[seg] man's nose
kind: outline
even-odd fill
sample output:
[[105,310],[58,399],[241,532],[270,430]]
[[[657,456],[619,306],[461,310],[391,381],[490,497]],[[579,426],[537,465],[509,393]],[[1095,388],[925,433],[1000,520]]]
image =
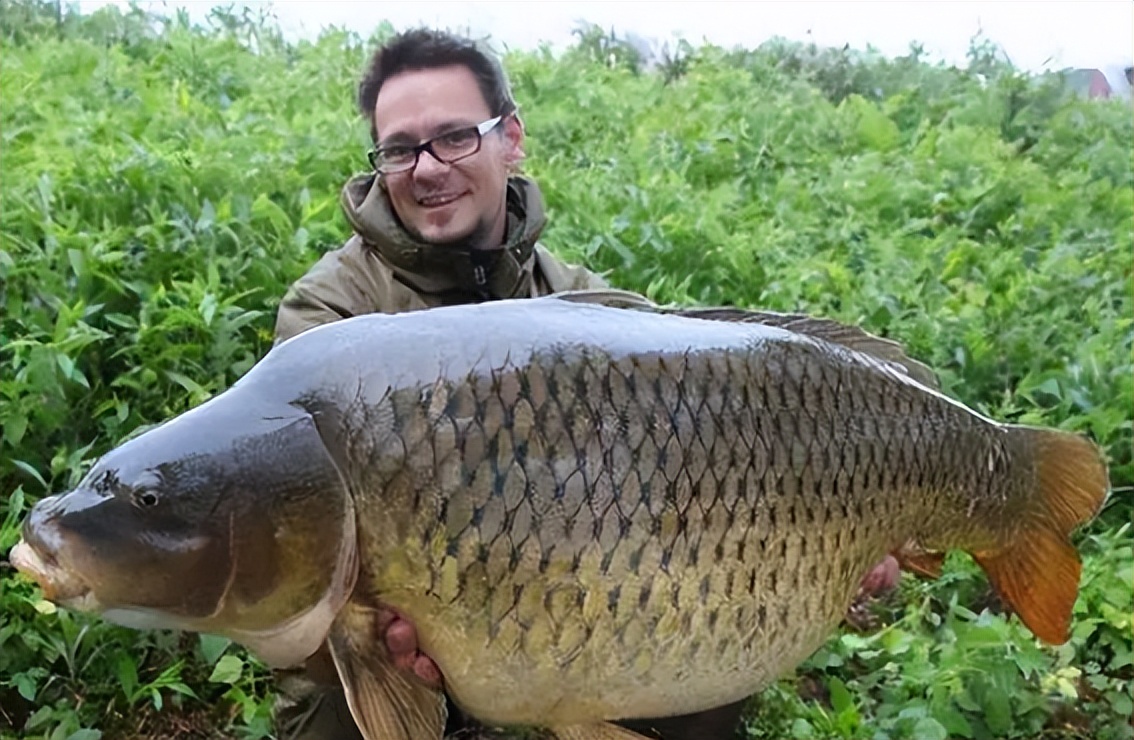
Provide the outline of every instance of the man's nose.
[[446,174],[450,166],[444,163],[434,156],[431,151],[425,150],[420,153],[414,172],[415,179],[431,179]]

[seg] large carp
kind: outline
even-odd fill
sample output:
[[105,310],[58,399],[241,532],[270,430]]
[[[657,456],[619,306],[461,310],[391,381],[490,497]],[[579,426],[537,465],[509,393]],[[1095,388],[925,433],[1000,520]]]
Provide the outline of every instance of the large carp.
[[952,548],[971,552],[1007,604],[1043,641],[1065,642],[1081,568],[1068,534],[1096,514],[1107,492],[1107,473],[1098,448],[1077,434],[994,423],[934,390],[920,367],[887,342],[832,322],[721,310],[665,311],[598,304],[587,296],[566,296],[353,318],[310,330],[276,347],[229,390],[103,455],[75,490],[37,503],[10,558],[56,602],[138,628],[166,627],[225,634],[274,666],[296,665],[327,640],[357,723],[372,740],[440,738],[444,697],[393,666],[375,631],[376,607],[391,608],[415,626],[422,651],[437,663],[453,701],[486,724],[543,726],[561,739],[638,737],[608,721],[694,713],[746,698],[807,658],[841,620],[865,572],[890,552],[925,570]]

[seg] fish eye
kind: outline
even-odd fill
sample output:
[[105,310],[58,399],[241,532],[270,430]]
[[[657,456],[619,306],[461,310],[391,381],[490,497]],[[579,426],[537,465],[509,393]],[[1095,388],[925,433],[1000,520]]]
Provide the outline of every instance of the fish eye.
[[157,493],[149,489],[145,489],[136,493],[133,498],[135,503],[142,508],[150,508],[157,505],[159,498]]

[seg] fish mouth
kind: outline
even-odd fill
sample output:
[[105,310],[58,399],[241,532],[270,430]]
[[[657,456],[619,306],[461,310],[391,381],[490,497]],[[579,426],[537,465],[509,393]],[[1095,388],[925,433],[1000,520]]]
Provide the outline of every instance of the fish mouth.
[[21,540],[12,550],[9,555],[9,560],[16,569],[36,582],[43,592],[45,599],[59,604],[84,603],[90,600],[90,586],[72,571],[60,565],[54,556],[49,553],[41,553],[25,540]]

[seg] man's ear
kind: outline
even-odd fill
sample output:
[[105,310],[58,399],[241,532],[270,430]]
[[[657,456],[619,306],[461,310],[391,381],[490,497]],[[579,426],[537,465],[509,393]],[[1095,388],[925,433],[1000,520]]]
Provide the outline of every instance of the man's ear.
[[505,144],[505,159],[510,168],[516,168],[525,157],[524,146],[525,133],[523,123],[518,113],[513,113],[503,120]]

